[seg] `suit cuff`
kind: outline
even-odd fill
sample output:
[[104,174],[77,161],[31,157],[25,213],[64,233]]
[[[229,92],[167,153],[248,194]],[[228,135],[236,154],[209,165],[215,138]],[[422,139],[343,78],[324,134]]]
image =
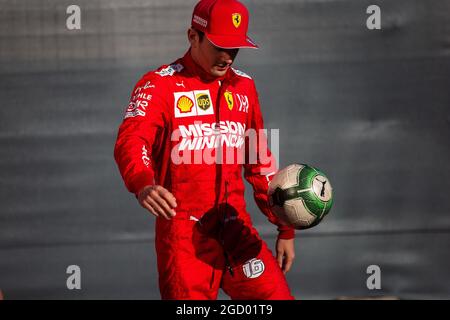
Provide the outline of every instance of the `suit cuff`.
[[137,196],[140,190],[144,187],[148,185],[153,185],[154,183],[154,179],[152,174],[144,171],[144,172],[139,173],[134,176],[130,179],[129,190]]
[[295,229],[291,227],[287,226],[279,226],[278,229],[279,234],[278,235],[278,239],[294,239],[295,237]]

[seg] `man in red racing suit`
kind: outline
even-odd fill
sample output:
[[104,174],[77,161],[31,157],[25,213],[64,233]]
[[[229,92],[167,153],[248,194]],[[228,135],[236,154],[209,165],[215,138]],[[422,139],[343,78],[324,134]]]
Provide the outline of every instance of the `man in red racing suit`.
[[[294,230],[281,224],[269,209],[267,193],[270,178],[276,170],[275,162],[266,145],[266,137],[259,132],[264,126],[254,82],[248,75],[230,67],[239,48],[256,46],[247,38],[241,38],[247,33],[248,13],[242,4],[234,0],[201,0],[194,10],[192,26],[187,33],[191,47],[181,59],[144,75],[135,87],[117,138],[114,155],[128,190],[136,195],[141,205],[156,216],[156,247],[161,297],[165,299],[216,299],[220,287],[233,299],[292,299],[283,271],[287,271],[292,263]],[[273,224],[278,225],[277,260],[272,254],[253,226],[245,205],[242,169],[247,180],[253,187],[257,205]],[[225,34],[241,32],[237,37],[225,39],[213,38],[221,33],[210,29],[218,28]]]

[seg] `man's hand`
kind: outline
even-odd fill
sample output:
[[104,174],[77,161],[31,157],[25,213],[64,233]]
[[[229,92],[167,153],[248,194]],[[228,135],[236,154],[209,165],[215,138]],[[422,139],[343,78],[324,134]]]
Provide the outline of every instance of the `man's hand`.
[[177,214],[174,209],[177,205],[175,197],[168,190],[163,187],[159,185],[149,185],[141,189],[138,194],[138,201],[143,208],[147,209],[151,213],[157,217],[162,217],[169,220]]
[[278,239],[276,243],[276,247],[277,259],[278,263],[284,274],[286,274],[290,269],[293,263],[293,261],[295,257],[295,239]]

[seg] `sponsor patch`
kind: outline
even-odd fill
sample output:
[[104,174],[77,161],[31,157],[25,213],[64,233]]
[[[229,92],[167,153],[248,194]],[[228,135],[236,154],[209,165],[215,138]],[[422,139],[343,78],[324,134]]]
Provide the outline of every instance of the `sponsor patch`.
[[198,90],[194,91],[196,99],[197,111],[198,116],[202,115],[210,115],[214,114],[213,106],[211,96],[209,90]]
[[208,23],[207,20],[204,19],[197,15],[194,15],[193,18],[193,22],[194,22],[205,28],[206,28]]
[[196,100],[197,104],[200,109],[205,111],[209,109],[211,105],[211,101],[210,100],[209,95],[201,93],[197,93],[199,94],[196,94]]
[[139,116],[146,116],[146,110],[149,105],[149,103],[152,99],[152,94],[148,93],[152,90],[149,90],[156,87],[148,81],[142,86],[136,87],[132,94],[130,101],[125,113],[125,119],[127,118]]
[[143,100],[151,101],[152,97],[152,95],[144,92],[140,92],[140,93],[134,95],[131,100],[134,101],[142,99]]
[[184,125],[178,125],[179,134],[182,138],[178,146],[178,150],[199,150],[216,148],[222,145],[229,147],[241,148],[245,143],[245,135],[246,127],[245,123],[230,121],[221,121],[218,123],[206,123],[199,121],[195,121],[194,124]]
[[196,100],[192,91],[189,92],[175,92],[174,95],[174,113],[176,118],[191,116],[196,116],[197,114],[194,101]]
[[248,109],[249,105],[248,98],[246,95],[238,94],[236,94],[237,98],[238,98],[239,104],[238,111],[242,111],[243,112],[248,113]]
[[195,91],[183,92],[174,92],[174,113],[176,118],[192,116],[212,115],[214,112],[211,96],[209,90],[193,90]]
[[189,113],[191,112],[193,107],[194,107],[194,103],[190,98],[185,95],[184,95],[180,97],[177,102],[177,107],[181,113]]
[[148,157],[148,153],[145,145],[143,145],[142,148],[142,160],[145,166],[148,167],[150,163],[150,158]]
[[171,65],[167,66],[169,67],[164,68],[157,72],[154,72],[157,74],[161,76],[161,77],[168,76],[172,76],[175,72],[179,72],[184,68],[183,65],[179,64],[175,64]]
[[154,88],[155,88],[155,85],[151,84],[151,81],[147,81],[143,88],[143,89]]
[[125,114],[125,119],[127,118],[139,116],[145,116],[146,114],[146,109],[148,105],[148,101],[142,100],[138,100],[136,101],[131,101],[129,104]]

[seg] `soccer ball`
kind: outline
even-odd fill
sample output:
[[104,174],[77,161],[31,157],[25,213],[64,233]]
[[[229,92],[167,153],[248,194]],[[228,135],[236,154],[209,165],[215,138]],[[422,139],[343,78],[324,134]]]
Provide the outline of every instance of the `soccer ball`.
[[268,192],[270,205],[273,213],[283,222],[297,229],[305,229],[310,228],[318,224],[328,213],[332,207],[333,199],[333,194],[331,185],[327,177],[318,169],[305,164],[292,164],[276,173],[270,183]]

